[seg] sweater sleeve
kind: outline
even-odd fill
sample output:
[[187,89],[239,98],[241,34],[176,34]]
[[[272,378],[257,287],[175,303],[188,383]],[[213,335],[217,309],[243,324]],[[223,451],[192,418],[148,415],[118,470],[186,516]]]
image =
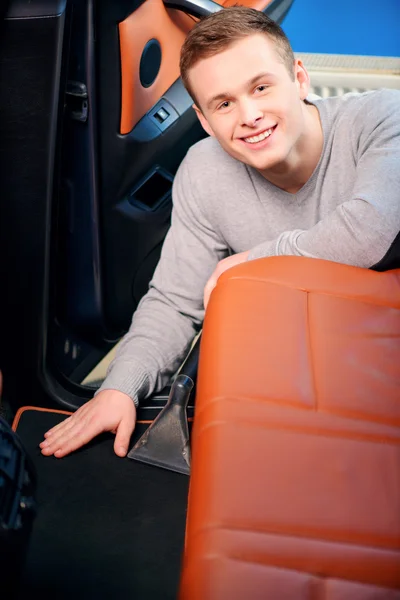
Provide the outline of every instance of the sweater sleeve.
[[352,129],[349,133],[348,143],[353,143],[357,162],[355,184],[352,197],[341,204],[330,214],[308,230],[297,229],[283,232],[279,237],[256,246],[249,252],[249,260],[262,257],[285,255],[293,255],[320,258],[346,264],[368,268],[379,262],[389,249],[400,230],[400,93],[396,91],[383,90],[380,94],[368,97],[366,102],[353,118]]
[[173,207],[170,227],[164,243],[160,259],[147,293],[142,299],[135,313],[129,330],[118,347],[115,359],[111,363],[105,380],[97,393],[106,389],[116,389],[129,395],[136,402],[163,388],[179,367],[196,333],[200,328],[204,317],[203,296],[205,284],[219,261],[228,254],[228,249],[217,231],[196,202],[196,194],[190,179],[190,163],[187,156],[179,168],[173,184]]

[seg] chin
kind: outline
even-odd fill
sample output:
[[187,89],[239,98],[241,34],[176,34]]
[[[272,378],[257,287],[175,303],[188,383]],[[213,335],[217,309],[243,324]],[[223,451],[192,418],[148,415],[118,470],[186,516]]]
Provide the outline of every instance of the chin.
[[236,148],[220,142],[220,143],[223,148],[230,156],[239,161],[259,171],[267,170],[273,168],[282,163],[284,159],[282,156],[278,156],[276,152],[269,150],[261,154],[261,151],[258,157],[251,152],[245,152],[241,151]]
[[262,160],[261,156],[259,160],[255,160],[252,157],[241,161],[244,162],[248,165],[259,171],[264,171],[272,169],[280,164],[283,161],[277,158],[263,159]]

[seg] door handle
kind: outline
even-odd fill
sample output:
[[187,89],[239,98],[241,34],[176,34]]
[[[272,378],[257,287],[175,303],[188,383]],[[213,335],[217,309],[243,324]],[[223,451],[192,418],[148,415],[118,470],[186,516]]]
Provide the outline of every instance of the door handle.
[[217,12],[223,9],[223,7],[217,3],[212,0],[163,0],[166,7],[169,8],[173,8],[179,10],[196,17],[204,17]]

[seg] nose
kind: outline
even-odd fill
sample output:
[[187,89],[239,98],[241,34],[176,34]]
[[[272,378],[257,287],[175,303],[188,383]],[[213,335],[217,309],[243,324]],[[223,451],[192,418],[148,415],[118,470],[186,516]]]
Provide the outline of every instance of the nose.
[[255,102],[250,99],[243,100],[240,105],[240,114],[241,124],[250,127],[254,127],[261,118],[262,120],[263,114],[256,102]]

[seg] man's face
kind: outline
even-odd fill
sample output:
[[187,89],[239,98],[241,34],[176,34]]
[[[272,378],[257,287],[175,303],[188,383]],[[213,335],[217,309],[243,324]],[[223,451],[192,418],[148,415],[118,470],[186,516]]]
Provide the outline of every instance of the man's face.
[[264,34],[256,34],[237,41],[219,54],[199,61],[189,72],[190,83],[199,105],[197,113],[203,126],[208,133],[216,138],[224,149],[233,157],[263,172],[285,169],[291,164],[291,155],[302,146],[301,140],[304,135],[304,105],[302,101],[307,95],[309,87],[308,75],[300,61],[294,62],[294,77],[290,74],[278,55],[271,40]]

